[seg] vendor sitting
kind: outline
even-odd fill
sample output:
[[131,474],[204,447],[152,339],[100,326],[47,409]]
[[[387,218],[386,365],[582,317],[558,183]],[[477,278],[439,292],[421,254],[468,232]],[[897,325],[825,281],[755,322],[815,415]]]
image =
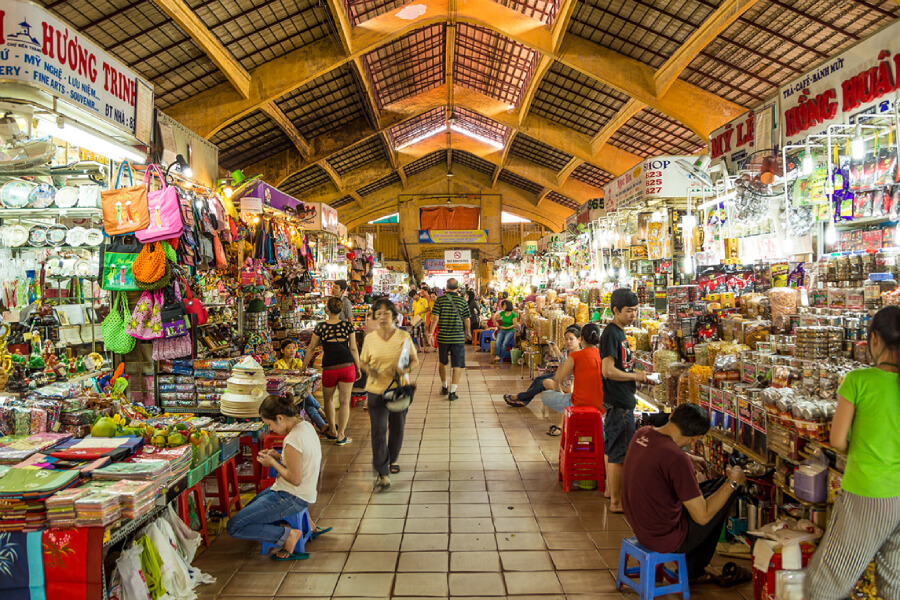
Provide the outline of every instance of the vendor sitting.
[[[282,358],[274,363],[274,370],[302,370],[304,362],[302,358],[296,356],[298,345],[293,341],[288,341],[282,348]],[[326,433],[328,428],[324,417],[324,413],[321,407],[312,394],[308,394],[304,400],[302,407],[315,425],[320,433]]]
[[[235,538],[257,540],[281,547],[272,558],[276,560],[299,560],[308,558],[309,554],[294,552],[296,545],[302,536],[302,532],[285,524],[285,520],[305,509],[316,501],[318,480],[322,456],[320,442],[311,424],[301,419],[292,397],[288,395],[283,397],[269,396],[259,406],[259,415],[273,434],[285,436],[281,455],[277,450],[259,450],[258,460],[262,467],[275,469],[278,475],[274,484],[255,497],[248,505],[227,522],[227,532]],[[310,522],[314,529],[313,538],[329,530],[317,528]]]
[[676,408],[665,425],[657,428],[646,426],[637,431],[629,445],[623,466],[623,506],[626,517],[640,543],[655,553],[685,553],[689,580],[696,583],[705,579],[705,570],[714,555],[724,521],[735,498],[735,491],[747,480],[742,470],[737,466],[727,469],[726,476],[698,483],[691,457],[685,450],[709,430],[710,425],[707,413],[695,404],[682,404]]

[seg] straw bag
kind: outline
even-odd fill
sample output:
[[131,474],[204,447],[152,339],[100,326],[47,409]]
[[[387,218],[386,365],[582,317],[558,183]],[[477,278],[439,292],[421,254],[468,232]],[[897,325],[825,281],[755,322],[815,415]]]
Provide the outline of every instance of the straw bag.
[[162,291],[144,291],[141,296],[132,314],[126,330],[128,334],[135,338],[145,340],[153,340],[163,336],[163,332],[161,320],[161,311],[163,304]]
[[127,333],[126,319],[130,316],[127,298],[125,292],[116,292],[113,296],[110,313],[103,321],[101,329],[104,345],[108,351],[119,354],[127,354],[135,347],[136,340]]
[[166,256],[160,242],[153,242],[145,245],[132,265],[132,270],[136,282],[141,283],[153,283],[158,281],[164,277],[166,273]]
[[135,284],[138,289],[144,291],[151,290],[149,291],[162,289],[169,286],[172,280],[173,272],[173,264],[169,261],[165,261],[165,275],[160,279],[154,282],[148,283],[143,283],[135,280]]
[[[123,161],[118,169],[114,189],[101,192],[101,196],[105,233],[110,236],[124,234],[146,229],[150,222],[147,204],[147,186],[143,184],[134,185],[131,167],[127,161]],[[119,182],[123,169],[127,165],[130,185],[131,186],[119,189]]]
[[169,239],[178,238],[183,233],[183,225],[180,202],[176,187],[167,185],[164,178],[157,165],[151,163],[146,170],[143,182],[148,189],[152,176],[151,169],[155,170],[161,182],[161,189],[147,192],[147,200],[149,216],[149,224],[146,230],[136,232],[137,237],[142,243],[147,243]]

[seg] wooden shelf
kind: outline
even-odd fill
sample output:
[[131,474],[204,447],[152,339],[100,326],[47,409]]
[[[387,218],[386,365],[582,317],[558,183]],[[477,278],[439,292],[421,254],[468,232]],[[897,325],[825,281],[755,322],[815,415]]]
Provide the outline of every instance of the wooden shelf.
[[771,466],[771,464],[767,459],[751,449],[714,429],[710,429],[707,434],[720,441],[733,447],[762,465]]

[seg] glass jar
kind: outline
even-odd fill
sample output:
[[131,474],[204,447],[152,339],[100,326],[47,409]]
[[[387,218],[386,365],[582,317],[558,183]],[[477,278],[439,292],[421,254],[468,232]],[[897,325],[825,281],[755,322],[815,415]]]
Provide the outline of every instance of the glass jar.
[[839,257],[836,262],[835,273],[835,279],[832,281],[848,281],[850,278],[850,257],[845,254]]
[[854,254],[850,256],[849,271],[849,279],[854,281],[863,279],[862,272],[862,254]]

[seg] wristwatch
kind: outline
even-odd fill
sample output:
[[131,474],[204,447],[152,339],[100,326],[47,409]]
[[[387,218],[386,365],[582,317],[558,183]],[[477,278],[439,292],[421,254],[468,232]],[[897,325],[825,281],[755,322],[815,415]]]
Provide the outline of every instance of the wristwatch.
[[736,490],[739,486],[739,485],[736,481],[732,480],[729,480],[732,490]]

